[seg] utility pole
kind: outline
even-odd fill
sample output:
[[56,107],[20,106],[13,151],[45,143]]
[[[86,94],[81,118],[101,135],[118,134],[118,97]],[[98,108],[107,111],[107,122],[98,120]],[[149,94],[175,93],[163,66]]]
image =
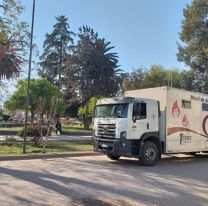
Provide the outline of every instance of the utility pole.
[[25,118],[24,132],[23,141],[23,154],[27,153],[26,152],[26,142],[27,134],[28,118],[29,103],[30,99],[30,84],[31,68],[32,58],[33,42],[33,38],[34,22],[35,6],[35,0],[33,0],[32,17],[31,33],[30,36],[30,44],[29,61],[28,75],[27,88],[27,96],[26,101]]
[[168,74],[168,88],[170,85],[170,71]]
[[172,87],[173,85],[173,77],[171,72],[169,72],[168,77],[168,87]]

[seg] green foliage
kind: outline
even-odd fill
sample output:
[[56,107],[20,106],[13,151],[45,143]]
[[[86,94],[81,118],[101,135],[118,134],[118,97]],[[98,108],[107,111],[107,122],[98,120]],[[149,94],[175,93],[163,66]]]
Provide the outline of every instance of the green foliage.
[[59,85],[60,87],[61,81],[61,76],[63,73],[64,59],[65,59],[67,55],[71,53],[73,49],[73,39],[72,37],[76,35],[72,32],[70,30],[69,24],[67,23],[68,19],[64,16],[60,16],[56,17],[56,24],[52,27],[54,28],[51,34],[46,34],[44,44],[43,46],[44,50],[39,63],[41,67],[39,71],[39,75],[42,77],[46,78],[51,82]]
[[110,51],[115,48],[110,45],[111,43],[107,41],[103,38],[99,38],[98,34],[91,28],[87,26],[83,26],[79,31],[78,35],[79,39],[74,51],[73,54],[69,55],[66,62],[65,73],[65,86],[70,94],[74,94],[74,90],[77,92],[75,98],[79,99],[81,103],[85,103],[89,101],[91,97],[96,96],[115,96],[117,93],[119,88],[118,75],[120,71],[118,68],[118,57],[116,53]]
[[93,115],[94,109],[98,100],[101,98],[97,97],[92,97],[89,101],[85,106],[81,106],[78,111],[78,115],[82,117],[83,119],[84,127],[85,129],[89,129],[90,123],[90,121]]
[[109,44],[112,44],[103,38],[99,38],[97,33],[95,33],[89,26],[84,26],[79,29],[78,38],[78,43],[74,46],[72,37],[75,35],[70,29],[68,22],[67,24],[68,19],[64,16],[60,16],[56,18],[57,22],[54,26],[54,28],[51,34],[47,34],[43,46],[44,50],[39,63],[41,67],[39,71],[39,75],[46,78],[51,82],[59,86],[68,104],[67,114],[68,113],[76,117],[77,109],[74,113],[71,108],[77,108],[79,104],[83,104],[89,101],[92,96],[115,96],[120,88],[121,80],[119,76],[120,69],[118,69],[118,57],[116,53],[111,52],[114,47]]
[[94,109],[98,100],[101,98],[97,97],[92,97],[88,103],[84,106],[81,106],[78,111],[78,115],[80,116],[84,116],[84,115],[88,117],[92,117],[93,115]]
[[72,101],[66,106],[65,115],[70,117],[75,118],[78,116],[78,110],[81,105],[78,101],[73,101],[75,102]]
[[156,87],[163,86],[168,84],[168,72],[166,71],[165,70],[163,66],[159,65],[154,65],[152,66],[151,66],[149,71],[147,72],[145,82],[146,80],[146,85],[148,85],[148,87]]
[[178,52],[177,56],[179,61],[183,61],[188,67],[189,65],[191,69],[197,70],[201,72],[208,72],[208,16],[208,1],[206,0],[193,0],[191,4],[186,6],[183,13],[184,17],[184,19],[182,22],[182,30],[180,34],[180,38],[183,43],[183,45],[178,45]]
[[[29,107],[32,117],[37,111],[39,102],[39,98],[42,97],[44,100],[44,104],[43,113],[45,113],[49,112],[51,104],[52,97],[56,97],[60,99],[61,99],[62,96],[58,88],[52,84],[46,79],[42,78],[38,79],[33,79],[31,80],[30,89],[30,102]],[[20,80],[17,85],[17,90],[8,101],[6,101],[4,107],[11,111],[20,110],[21,110],[25,109],[26,103],[26,102],[27,80]],[[61,114],[64,110],[65,106],[64,101],[60,100],[58,105],[57,107],[56,114]]]
[[181,88],[182,76],[182,72],[179,71],[174,69],[170,70],[166,70],[163,66],[159,65],[152,65],[149,70],[142,68],[137,69],[133,71],[133,72],[129,74],[124,78],[122,86],[124,91],[128,90],[139,89],[147,88],[164,86],[168,86],[169,76],[171,73],[173,81],[172,83],[173,87],[180,88]]
[[182,87],[186,89],[191,90],[203,92],[208,90],[208,81],[207,83],[208,75],[208,0],[193,0],[192,3],[187,5],[183,12],[184,18],[182,22],[182,30],[180,34],[180,38],[182,42],[182,45],[178,44],[178,52],[177,57],[179,61],[184,62],[188,66],[189,66],[191,70],[183,72],[183,76]]
[[28,45],[27,43],[28,41],[29,33],[27,29],[28,25],[24,22],[19,21],[18,18],[21,13],[23,10],[23,8],[19,2],[20,1],[12,0],[3,0],[0,4],[0,79],[4,78],[9,79],[18,75],[21,69],[21,67],[20,67],[24,60],[24,56]]
[[81,116],[88,115],[89,114],[88,111],[88,107],[86,106],[81,106],[78,110],[78,115]]
[[122,85],[123,92],[124,91],[135,89],[139,89],[144,88],[146,87],[145,83],[146,84],[144,80],[145,80],[147,71],[145,70],[147,69],[140,68],[133,70],[131,73],[127,73],[123,80]]
[[190,91],[203,92],[207,92],[208,90],[208,82],[205,74],[198,71],[190,70],[187,71],[184,71],[182,74],[182,80],[181,85],[182,83],[182,88]]

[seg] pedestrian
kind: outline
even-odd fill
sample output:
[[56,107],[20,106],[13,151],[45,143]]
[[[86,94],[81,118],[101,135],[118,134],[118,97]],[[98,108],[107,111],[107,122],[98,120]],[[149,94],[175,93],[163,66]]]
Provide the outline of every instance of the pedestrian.
[[55,129],[56,127],[56,134],[59,134],[57,133],[61,134],[62,132],[62,127],[60,122],[58,121],[56,124]]

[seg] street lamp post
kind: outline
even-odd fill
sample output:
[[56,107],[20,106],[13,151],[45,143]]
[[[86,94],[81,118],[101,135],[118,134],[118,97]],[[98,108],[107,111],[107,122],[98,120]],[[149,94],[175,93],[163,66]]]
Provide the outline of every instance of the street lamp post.
[[30,37],[30,44],[29,61],[28,75],[27,88],[27,96],[26,101],[25,118],[24,132],[23,141],[23,154],[27,153],[26,152],[26,141],[27,133],[28,117],[29,104],[30,98],[30,84],[31,68],[32,57],[33,43],[33,38],[34,22],[35,6],[35,0],[33,0],[32,18],[31,32]]

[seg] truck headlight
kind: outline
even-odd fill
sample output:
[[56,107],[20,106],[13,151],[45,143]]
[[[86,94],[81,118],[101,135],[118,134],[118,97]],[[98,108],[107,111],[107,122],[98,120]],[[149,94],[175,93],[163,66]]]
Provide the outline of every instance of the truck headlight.
[[122,139],[126,139],[126,131],[124,131],[120,133],[120,138]]

